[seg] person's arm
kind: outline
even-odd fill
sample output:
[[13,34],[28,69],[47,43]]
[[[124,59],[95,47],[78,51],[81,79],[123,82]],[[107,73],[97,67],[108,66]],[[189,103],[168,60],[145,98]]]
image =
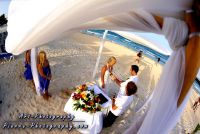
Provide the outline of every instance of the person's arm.
[[25,53],[25,64],[27,64],[27,53]]
[[[177,103],[177,107],[179,107],[182,103],[195,79],[199,69],[200,65],[200,59],[199,61],[200,53],[200,38],[199,36],[195,36],[191,38],[190,38],[187,43],[185,53],[185,73],[184,80],[181,92]],[[189,31],[192,32],[200,32],[198,31],[197,31],[195,25],[193,21],[192,14],[186,14],[185,19],[185,20],[188,25],[190,29]]]
[[163,22],[163,18],[159,16],[155,15],[153,15],[154,19],[156,20],[162,30]]
[[115,104],[115,98],[112,98],[112,109],[115,110],[118,108]]
[[106,66],[102,67],[101,72],[101,76],[102,88],[106,87],[105,86],[104,81],[104,76],[106,71],[106,67],[104,67]]
[[111,79],[116,82],[116,84],[120,86],[123,81],[119,80],[117,77],[112,74],[111,75]]
[[26,52],[25,55],[25,64],[29,64],[28,57],[28,52]]
[[39,63],[37,66],[38,67],[38,71],[41,76],[46,79],[51,79],[45,75],[43,71],[42,67]]
[[30,63],[31,59],[31,53],[30,49],[27,53],[26,58],[28,64],[32,64]]
[[123,81],[122,81],[115,77],[116,78],[115,81],[117,84],[118,85],[120,86]]
[[111,67],[111,73],[113,71],[113,67]]
[[51,70],[48,59],[47,62],[49,69],[49,77],[51,78],[52,77],[51,72]]

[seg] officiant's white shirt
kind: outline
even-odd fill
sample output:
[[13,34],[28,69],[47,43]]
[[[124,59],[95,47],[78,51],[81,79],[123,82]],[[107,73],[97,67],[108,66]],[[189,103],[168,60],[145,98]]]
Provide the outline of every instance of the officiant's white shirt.
[[134,76],[130,76],[129,79],[127,79],[124,83],[123,81],[120,85],[120,89],[118,95],[120,94],[123,95],[127,95],[125,94],[127,83],[131,81],[135,83],[137,86],[138,80],[138,76],[136,75]]
[[119,116],[124,113],[125,109],[126,111],[128,107],[132,102],[133,100],[133,96],[131,95],[132,96],[127,96],[118,94],[117,98],[115,100],[115,104],[117,107],[117,109],[113,110],[111,106],[110,112],[111,111],[115,116]]
[[120,89],[118,94],[115,100],[115,104],[118,108],[114,110],[113,111],[112,107],[110,111],[116,116],[118,116],[122,114],[132,102],[133,100],[133,96],[127,96],[125,90],[126,92],[126,89],[127,83],[131,81],[135,83],[136,85],[138,81],[138,76],[136,75],[134,76],[130,76],[129,79],[127,79],[124,83],[123,81],[120,85]]

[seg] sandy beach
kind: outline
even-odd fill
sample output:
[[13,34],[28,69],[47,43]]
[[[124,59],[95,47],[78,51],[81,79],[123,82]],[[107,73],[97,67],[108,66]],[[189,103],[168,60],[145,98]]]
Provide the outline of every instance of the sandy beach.
[[[35,134],[37,133],[42,134],[51,133],[49,134],[68,133],[79,134],[77,130],[70,131],[64,130],[63,131],[57,130],[47,131],[49,130],[33,130],[29,129],[21,130],[8,130],[2,129],[2,126],[5,121],[17,120],[19,113],[24,113],[33,114],[37,113],[59,115],[66,114],[63,110],[67,100],[59,97],[60,90],[73,87],[80,84],[93,81],[92,76],[93,70],[95,66],[97,56],[100,42],[100,39],[95,37],[80,33],[75,33],[70,35],[49,43],[40,47],[39,50],[44,50],[46,53],[51,66],[52,75],[52,79],[50,84],[49,91],[52,95],[49,101],[45,101],[41,96],[38,96],[34,93],[30,82],[26,81],[23,76],[24,68],[24,54],[17,56],[15,60],[0,65],[0,99],[2,102],[0,105],[0,134]],[[135,109],[130,109],[117,120],[112,127],[108,128],[102,130],[101,134],[120,134],[128,128],[134,117],[134,111],[140,108],[154,88],[159,79],[163,66],[144,56],[144,57],[139,65],[140,69],[139,74],[138,93],[137,93],[140,99],[137,103],[133,103]],[[114,55],[117,59],[117,63],[114,67],[114,73],[122,79],[125,79],[129,77],[129,71],[130,65],[135,64],[134,57],[136,52],[124,47],[109,41],[106,41],[96,78],[100,77],[100,68],[104,65],[107,58]],[[180,134],[191,133],[200,121],[200,108],[194,113],[191,107],[199,95],[196,91],[192,89],[191,96],[186,108],[183,113],[180,120],[177,125],[172,131],[171,134]]]

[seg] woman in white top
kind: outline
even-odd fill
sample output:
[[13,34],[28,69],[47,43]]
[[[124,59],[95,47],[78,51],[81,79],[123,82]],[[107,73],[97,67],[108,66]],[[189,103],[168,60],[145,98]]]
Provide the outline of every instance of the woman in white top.
[[112,90],[112,87],[114,83],[112,83],[112,81],[110,77],[110,74],[111,76],[113,70],[113,66],[115,65],[117,61],[115,57],[111,56],[113,57],[111,57],[107,60],[106,65],[103,66],[101,70],[101,76],[99,80],[99,84],[100,86],[108,96],[110,96],[112,91],[109,90]]

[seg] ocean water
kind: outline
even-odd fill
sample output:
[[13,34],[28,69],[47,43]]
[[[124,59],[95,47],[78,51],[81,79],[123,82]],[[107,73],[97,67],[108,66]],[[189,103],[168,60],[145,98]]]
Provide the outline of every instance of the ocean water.
[[[168,59],[169,57],[169,55],[165,55],[158,52],[142,44],[139,44],[128,39],[111,31],[108,31],[108,33],[105,39],[110,41],[126,47],[134,51],[139,52],[141,49],[143,52],[143,54],[153,60],[157,61],[157,58],[160,58],[160,64],[164,65]],[[91,29],[93,30],[85,30],[81,31],[82,33],[94,36],[101,38],[103,37],[103,34],[105,30],[95,30]],[[195,82],[194,82],[193,86],[198,93],[200,94],[200,83],[198,79],[196,78]]]
[[[158,52],[152,49],[141,44],[136,43],[113,32],[109,31],[108,32],[108,33],[106,37],[106,39],[115,43],[119,44],[128,48],[137,52],[139,52],[141,49],[143,52],[143,54],[150,58],[154,60],[157,60],[157,58],[160,58],[160,63],[163,64],[166,62],[169,57],[168,55],[165,55]],[[99,37],[100,38],[102,38],[104,31],[105,30],[85,30],[81,32],[83,33]]]

